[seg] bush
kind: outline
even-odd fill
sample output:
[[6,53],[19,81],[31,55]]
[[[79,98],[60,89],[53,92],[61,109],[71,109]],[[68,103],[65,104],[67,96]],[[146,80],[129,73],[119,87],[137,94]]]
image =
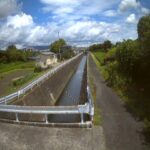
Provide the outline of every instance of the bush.
[[132,80],[136,73],[137,67],[137,63],[136,65],[139,56],[139,52],[140,53],[137,41],[127,40],[128,41],[123,41],[121,45],[120,43],[117,47],[116,52],[116,59],[118,62],[118,68],[120,73],[127,78]]
[[42,72],[43,70],[40,66],[36,66],[34,70],[35,73]]

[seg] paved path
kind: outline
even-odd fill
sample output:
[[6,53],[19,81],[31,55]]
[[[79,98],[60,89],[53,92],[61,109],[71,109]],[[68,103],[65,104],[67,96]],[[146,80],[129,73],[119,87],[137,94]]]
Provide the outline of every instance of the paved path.
[[88,129],[82,128],[84,129],[78,128],[55,128],[41,127],[37,127],[21,125],[8,124],[4,123],[0,123],[0,150],[105,150],[104,143],[103,133],[101,127],[95,127],[92,129]]
[[101,108],[102,118],[103,123],[102,124],[104,132],[106,142],[106,146],[108,150],[149,150],[141,143],[143,143],[142,136],[139,132],[140,132],[142,127],[142,123],[139,122],[134,119],[126,110],[118,96],[113,91],[113,90],[106,86],[106,85],[97,68],[91,56],[89,56],[89,64],[91,76],[92,76],[96,87],[96,97],[97,95],[96,101],[97,105]]

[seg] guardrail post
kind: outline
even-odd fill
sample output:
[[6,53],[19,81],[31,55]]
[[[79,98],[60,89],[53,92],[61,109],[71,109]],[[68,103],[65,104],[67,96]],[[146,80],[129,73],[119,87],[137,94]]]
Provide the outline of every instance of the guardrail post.
[[16,122],[19,122],[18,113],[15,114],[16,118]]
[[5,98],[5,105],[7,105],[6,96]]
[[45,114],[45,121],[47,125],[48,123],[48,114]]
[[85,123],[84,122],[84,116],[82,112],[81,114],[81,124]]

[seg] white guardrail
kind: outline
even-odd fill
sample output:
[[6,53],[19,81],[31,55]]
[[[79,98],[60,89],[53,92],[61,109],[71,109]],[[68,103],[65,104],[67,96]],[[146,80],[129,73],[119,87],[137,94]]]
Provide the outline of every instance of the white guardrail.
[[[45,117],[44,122],[41,123],[48,124],[49,124],[48,115],[53,114],[79,114],[81,117],[81,124],[87,123],[84,120],[84,114],[88,114],[90,117],[90,122],[93,122],[94,108],[94,107],[93,103],[92,98],[89,87],[87,85],[88,102],[83,105],[69,106],[26,106],[8,105],[0,105],[0,112],[4,112],[10,114],[15,114],[15,119],[14,121],[18,123],[19,122],[23,122],[23,120],[20,121],[18,113],[19,114],[29,114],[44,115]],[[29,120],[25,122],[31,123],[33,122]],[[38,121],[34,121],[34,124],[38,123]],[[6,120],[10,120],[8,119],[6,118]]]
[[0,99],[0,104],[5,104],[5,106],[8,102],[12,102],[10,101],[16,98],[20,98],[18,97],[24,94],[30,90],[35,86],[37,85],[47,78],[48,78],[54,74],[56,72],[66,65],[70,63],[72,61],[76,59],[83,54],[81,53],[72,58],[66,61],[60,65],[52,69],[48,72],[42,76],[37,79],[36,79],[30,83],[25,87],[16,92],[9,95],[5,96],[1,98]]

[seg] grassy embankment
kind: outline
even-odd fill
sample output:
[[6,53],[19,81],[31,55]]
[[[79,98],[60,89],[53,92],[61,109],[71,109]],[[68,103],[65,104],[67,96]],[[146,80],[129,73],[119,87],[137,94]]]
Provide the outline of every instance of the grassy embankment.
[[[5,88],[7,89],[4,94],[5,95],[6,95],[17,90],[23,86],[24,86],[30,82],[34,79],[45,73],[47,71],[38,72],[34,72],[35,66],[35,62],[33,61],[29,61],[31,62],[17,62],[5,64],[0,64],[0,79],[1,83],[2,81],[5,77],[10,76],[10,81],[8,82],[10,82],[8,87]],[[28,73],[24,75],[18,76],[17,74],[23,71],[27,71]],[[14,73],[16,73],[16,78],[13,78],[12,80],[11,75]]]
[[89,66],[88,68],[88,80],[92,95],[92,96],[94,103],[94,125],[101,125],[102,121],[101,114],[100,116],[101,112],[101,111],[99,107],[97,106],[96,101],[96,87],[93,80],[91,73],[89,71]]

